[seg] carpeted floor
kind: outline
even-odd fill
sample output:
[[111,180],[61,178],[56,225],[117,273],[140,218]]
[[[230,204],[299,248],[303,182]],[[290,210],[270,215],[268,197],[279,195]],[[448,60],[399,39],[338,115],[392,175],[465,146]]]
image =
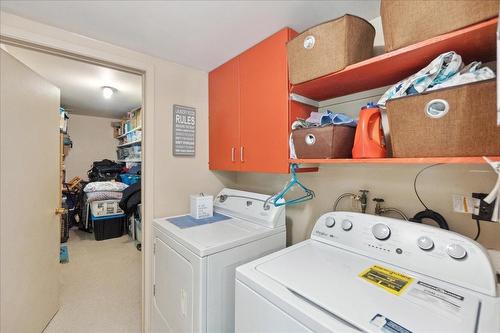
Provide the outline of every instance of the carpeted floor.
[[70,262],[61,265],[61,286],[60,309],[46,328],[44,333],[83,333],[140,332],[141,322],[141,252],[137,251],[135,244],[127,235],[119,238],[95,242],[93,234],[89,234],[72,228],[68,244]]

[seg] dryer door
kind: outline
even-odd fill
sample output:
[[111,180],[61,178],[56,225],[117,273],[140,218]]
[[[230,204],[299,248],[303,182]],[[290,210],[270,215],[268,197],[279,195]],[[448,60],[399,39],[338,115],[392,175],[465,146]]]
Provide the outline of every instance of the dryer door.
[[156,237],[155,242],[154,269],[154,307],[152,325],[152,332],[194,332],[193,313],[193,299],[194,295],[193,282],[198,274],[192,263],[166,243]]

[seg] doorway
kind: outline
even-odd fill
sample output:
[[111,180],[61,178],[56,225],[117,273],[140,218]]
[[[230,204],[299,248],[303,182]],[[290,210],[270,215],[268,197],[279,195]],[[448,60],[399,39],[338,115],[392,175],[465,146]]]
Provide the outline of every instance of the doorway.
[[[61,226],[60,230],[61,252],[61,285],[60,308],[46,328],[45,332],[72,331],[141,331],[141,324],[142,256],[140,251],[142,242],[141,221],[142,216],[140,186],[143,175],[142,137],[143,131],[143,73],[109,67],[101,64],[90,63],[87,59],[72,59],[17,45],[1,45],[4,50],[60,89],[59,125],[60,129],[60,162],[55,167],[59,169],[61,190],[60,199]],[[120,201],[131,187],[139,187],[139,192],[131,193],[139,203],[129,209],[120,207]]]

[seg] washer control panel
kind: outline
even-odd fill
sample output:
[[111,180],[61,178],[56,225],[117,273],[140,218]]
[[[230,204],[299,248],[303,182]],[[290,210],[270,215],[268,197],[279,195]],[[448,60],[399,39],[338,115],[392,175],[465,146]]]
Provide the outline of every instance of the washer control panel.
[[331,212],[325,214],[318,219],[312,232],[311,238],[318,241],[339,247],[423,274],[494,296],[496,296],[496,276],[487,252],[480,244],[464,236],[450,231],[427,225],[374,215],[348,212]]
[[214,211],[226,215],[239,218],[270,228],[281,227],[285,225],[285,206],[275,207],[272,203],[269,195],[224,188],[214,199]]

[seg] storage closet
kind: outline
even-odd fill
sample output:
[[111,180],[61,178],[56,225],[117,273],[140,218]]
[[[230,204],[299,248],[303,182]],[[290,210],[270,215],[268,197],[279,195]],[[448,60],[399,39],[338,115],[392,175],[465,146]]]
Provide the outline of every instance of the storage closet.
[[[2,45],[2,49],[31,70],[34,76],[39,76],[60,90],[59,107],[49,111],[57,114],[52,118],[60,121],[53,123],[53,133],[58,133],[58,146],[43,147],[49,159],[53,151],[58,151],[58,163],[53,166],[58,169],[58,206],[55,212],[59,216],[60,224],[60,249],[60,260],[63,272],[63,299],[71,298],[75,289],[88,288],[81,282],[95,279],[96,271],[105,272],[110,281],[98,281],[99,286],[111,285],[95,291],[98,294],[87,293],[80,303],[93,302],[98,296],[121,297],[112,294],[111,284],[128,282],[134,290],[123,291],[131,294],[131,302],[140,303],[141,285],[140,269],[142,235],[141,231],[142,123],[142,76],[135,74],[11,45]],[[109,262],[128,262],[117,267],[109,267]],[[40,182],[47,182],[42,170],[37,170],[40,175]]]
[[107,150],[105,155],[88,155],[89,169],[83,182],[80,215],[81,220],[78,224],[78,228],[94,234],[96,240],[104,240],[119,237],[126,233],[136,242],[137,249],[141,250],[140,191],[142,168],[142,131],[141,108],[139,107],[123,114],[117,119],[103,118],[99,120],[106,128],[106,140]]
[[[60,150],[60,160],[59,167],[61,187],[60,204],[58,211],[61,215],[61,242],[65,243],[69,240],[70,229],[77,229],[89,233],[96,240],[103,240],[122,236],[126,234],[140,246],[141,239],[137,237],[140,224],[138,209],[139,201],[129,208],[126,201],[121,203],[126,189],[133,186],[140,194],[142,137],[142,99],[141,76],[103,67],[12,46],[3,46],[11,53],[40,75],[55,83],[61,90],[60,109],[54,111],[59,113]],[[95,82],[93,87],[88,87],[86,80]]]

